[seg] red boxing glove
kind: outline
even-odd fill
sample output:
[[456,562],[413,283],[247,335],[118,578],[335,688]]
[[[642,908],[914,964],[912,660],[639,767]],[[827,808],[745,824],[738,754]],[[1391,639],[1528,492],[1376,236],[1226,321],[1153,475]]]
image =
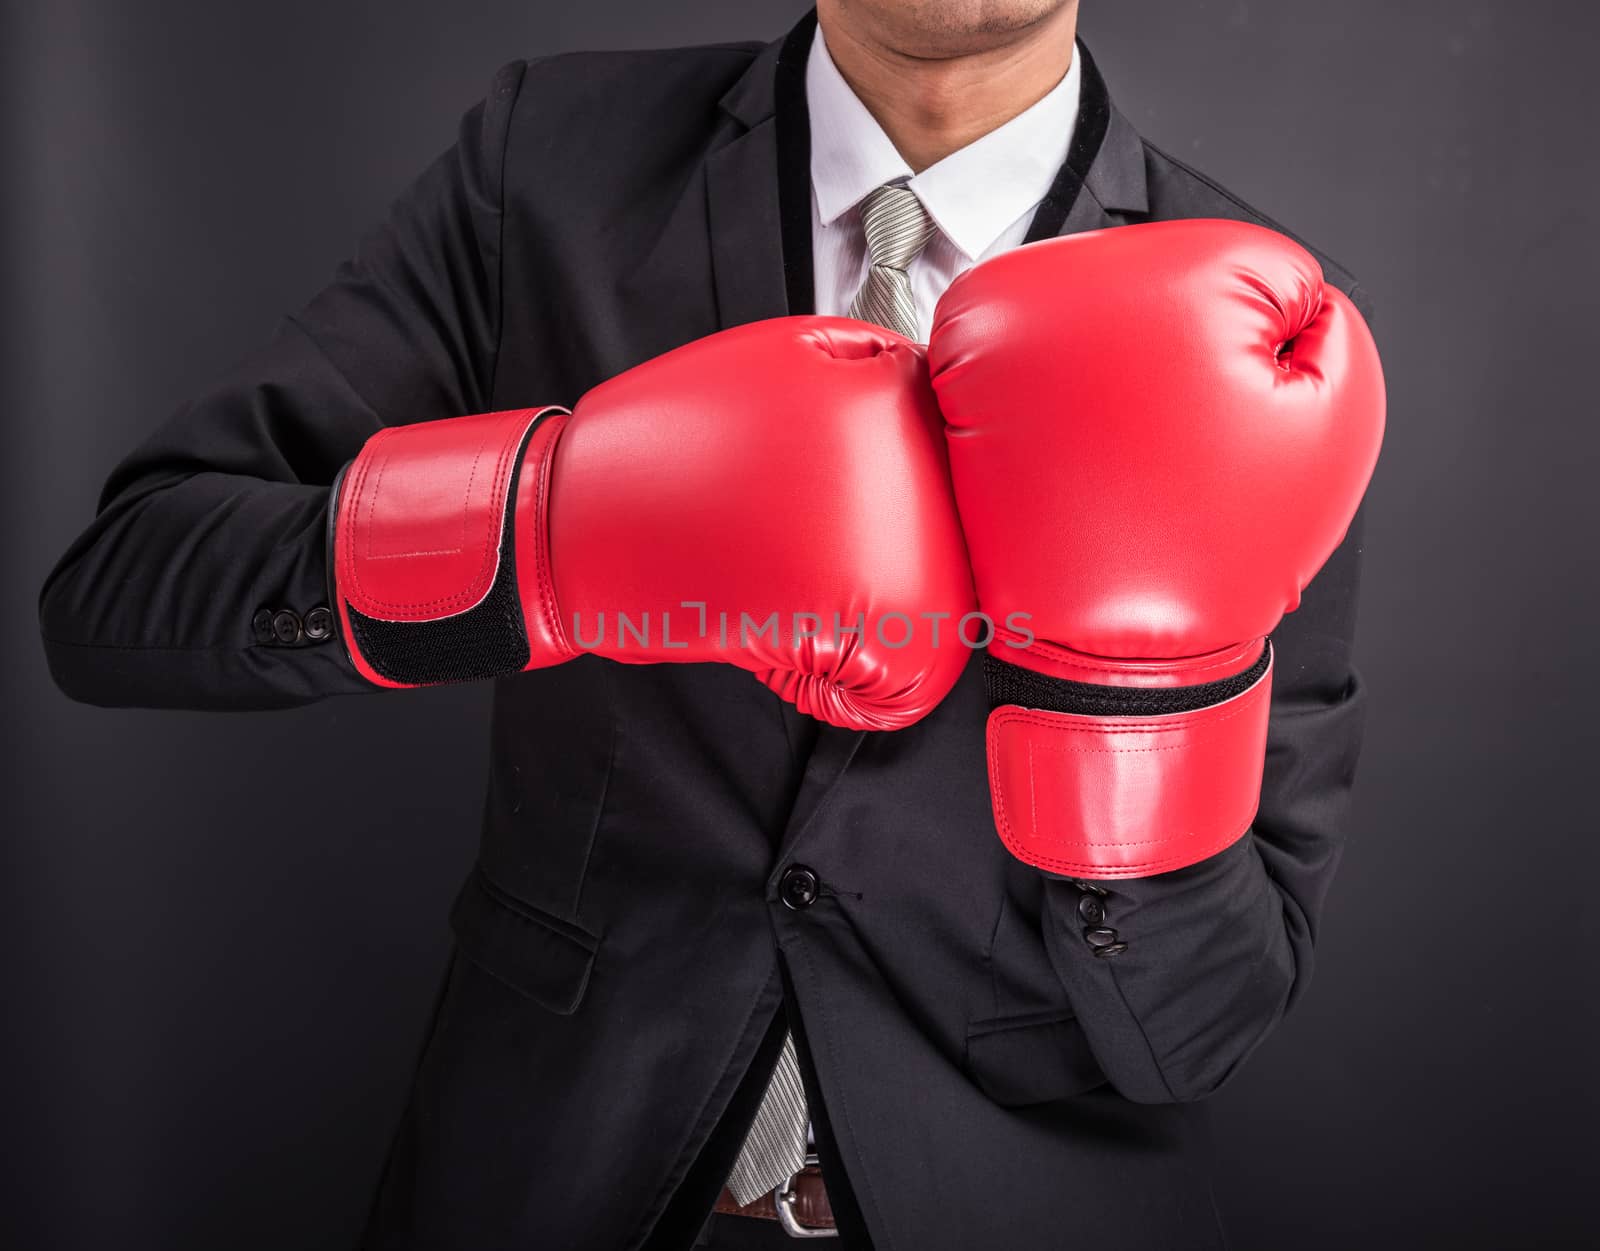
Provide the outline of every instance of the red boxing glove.
[[1259,803],[1270,695],[1270,633],[1344,536],[1374,468],[1384,424],[1384,390],[1378,354],[1363,319],[1302,247],[1267,229],[1229,221],[1193,220],[1135,225],[1041,242],[998,256],[957,279],[938,306],[929,348],[930,373],[946,419],[952,474],[982,610],[1000,626],[985,658],[992,702],[987,739],[993,812],[1004,843],[1022,861],[1053,872],[1098,879],[1146,876],[1196,863],[1226,848],[1248,829]]
[[925,612],[959,617],[973,606],[971,580],[949,484],[942,428],[920,348],[891,332],[845,319],[787,318],[732,328],[633,368],[587,393],[571,413],[559,408],[494,413],[385,429],[371,438],[337,485],[331,532],[334,591],[347,648],[358,670],[380,686],[408,686],[482,678],[553,665],[586,653],[637,663],[727,661],[747,669],[803,711],[838,726],[877,730],[903,727],[930,711],[954,684],[968,655],[961,647],[937,646]]

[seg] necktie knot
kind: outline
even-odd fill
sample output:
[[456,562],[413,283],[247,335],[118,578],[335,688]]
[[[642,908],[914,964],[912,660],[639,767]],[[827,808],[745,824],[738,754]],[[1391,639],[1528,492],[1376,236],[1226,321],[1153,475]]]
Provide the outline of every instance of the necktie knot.
[[871,190],[861,203],[861,217],[867,249],[872,264],[903,271],[922,250],[937,228],[915,192],[900,184],[887,184]]
[[849,310],[851,317],[875,323],[912,339],[917,339],[917,316],[912,288],[906,270],[932,237],[937,228],[915,192],[900,184],[886,184],[871,191],[861,202],[860,214],[870,265],[865,279]]

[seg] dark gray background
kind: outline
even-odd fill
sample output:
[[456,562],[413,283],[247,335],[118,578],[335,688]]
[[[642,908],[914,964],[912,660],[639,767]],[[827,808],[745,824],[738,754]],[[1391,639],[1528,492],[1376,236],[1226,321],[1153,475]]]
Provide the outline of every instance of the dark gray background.
[[[394,191],[452,138],[455,121],[505,60],[564,49],[775,37],[803,7],[793,0],[386,3],[36,0],[0,33],[4,53],[4,554],[8,811],[0,870],[4,1035],[0,1244],[15,1248],[333,1249],[350,1246],[393,1125],[446,947],[445,905],[471,858],[486,758],[483,690],[347,699],[292,713],[226,716],[101,711],[68,705],[45,676],[31,602],[49,565],[90,515],[100,480],[131,442],[323,283]],[[1086,0],[1082,26],[1120,106],[1145,133],[1342,259],[1375,295],[1391,393],[1391,432],[1372,492],[1360,660],[1375,696],[1351,847],[1332,904],[1313,994],[1216,1101],[1224,1214],[1246,1250],[1595,1246],[1595,979],[1594,653],[1596,221],[1598,21],[1593,6],[1558,2]]]

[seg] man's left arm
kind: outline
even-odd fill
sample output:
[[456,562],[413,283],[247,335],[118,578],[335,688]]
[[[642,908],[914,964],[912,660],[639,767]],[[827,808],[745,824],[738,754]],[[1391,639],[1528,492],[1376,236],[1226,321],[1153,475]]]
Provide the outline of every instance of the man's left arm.
[[1362,733],[1366,694],[1351,661],[1362,546],[1362,514],[1358,514],[1343,542],[1274,633],[1276,668],[1260,807],[1249,834],[1215,856],[1182,869],[1146,878],[1086,883],[1056,877],[1047,883],[1043,922],[1047,947],[1102,1069],[1119,1092],[1136,1102],[1183,1102],[1205,1097],[1227,1080],[1303,991],[1309,978],[1323,904],[1343,847],[1346,818]]

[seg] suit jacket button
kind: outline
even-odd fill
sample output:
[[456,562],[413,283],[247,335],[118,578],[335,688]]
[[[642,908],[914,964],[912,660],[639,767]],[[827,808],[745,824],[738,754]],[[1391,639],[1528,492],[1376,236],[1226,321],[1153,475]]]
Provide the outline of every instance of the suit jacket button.
[[778,893],[781,900],[789,909],[800,910],[808,907],[816,900],[819,889],[819,879],[814,871],[804,865],[796,865],[785,870],[779,881]]
[[272,630],[277,641],[286,646],[297,643],[301,640],[302,626],[299,616],[290,610],[281,610],[272,617]]
[[1080,897],[1077,906],[1078,916],[1089,928],[1099,927],[1105,919],[1105,907],[1101,898],[1093,894],[1085,894]]
[[304,632],[307,640],[317,642],[327,639],[332,634],[333,622],[331,612],[327,607],[317,606],[307,612],[304,618]]
[[273,614],[271,610],[266,608],[261,608],[254,615],[252,619],[252,631],[257,642],[263,644],[271,644],[276,640],[273,625]]
[[1096,958],[1107,958],[1119,955],[1128,950],[1128,943],[1119,941],[1100,947],[1095,947],[1092,952]]

